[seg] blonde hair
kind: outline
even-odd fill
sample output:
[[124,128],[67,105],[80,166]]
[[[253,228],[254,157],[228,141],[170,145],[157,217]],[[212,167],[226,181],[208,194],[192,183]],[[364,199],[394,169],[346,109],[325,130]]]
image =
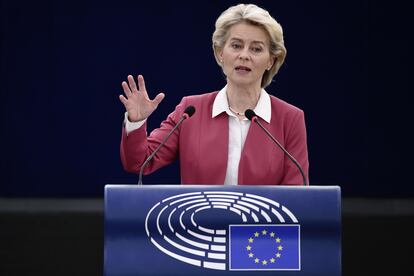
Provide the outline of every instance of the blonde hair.
[[270,43],[269,52],[276,58],[270,70],[265,71],[262,78],[261,87],[263,88],[268,86],[272,82],[273,78],[277,73],[283,63],[286,56],[286,49],[284,45],[283,32],[281,25],[269,14],[269,12],[253,4],[238,4],[238,5],[230,7],[221,14],[216,21],[215,26],[215,30],[212,36],[212,45],[216,61],[221,68],[222,64],[218,55],[223,48],[228,38],[228,30],[234,25],[243,22],[257,26],[258,26],[264,29],[268,35]]

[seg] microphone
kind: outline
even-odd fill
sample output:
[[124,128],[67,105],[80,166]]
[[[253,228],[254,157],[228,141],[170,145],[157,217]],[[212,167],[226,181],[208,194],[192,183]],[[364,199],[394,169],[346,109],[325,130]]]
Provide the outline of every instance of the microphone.
[[272,135],[260,122],[257,117],[257,116],[253,110],[249,109],[248,108],[245,112],[245,117],[254,122],[258,124],[260,127],[282,151],[283,151],[296,166],[299,170],[303,178],[303,185],[306,186],[308,185],[307,180],[302,168],[296,159],[280,144],[280,142],[275,139]]
[[168,134],[164,139],[153,152],[145,161],[141,167],[139,177],[138,185],[142,185],[142,178],[143,172],[145,168],[155,155],[165,143],[177,128],[181,125],[184,120],[192,116],[195,112],[195,107],[191,105],[189,107],[188,105],[184,111],[184,113],[181,117],[181,118],[171,131]]

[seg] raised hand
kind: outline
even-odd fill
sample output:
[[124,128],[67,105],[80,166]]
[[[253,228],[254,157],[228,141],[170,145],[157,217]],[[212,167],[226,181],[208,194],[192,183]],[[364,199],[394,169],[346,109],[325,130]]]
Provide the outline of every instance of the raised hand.
[[119,98],[128,113],[128,117],[129,121],[134,122],[140,121],[145,119],[149,117],[152,113],[158,106],[160,102],[164,99],[165,95],[164,93],[160,93],[151,101],[146,90],[145,83],[143,76],[141,75],[137,76],[138,84],[138,89],[134,79],[130,74],[128,77],[128,82],[122,82],[122,87],[125,95],[119,95]]

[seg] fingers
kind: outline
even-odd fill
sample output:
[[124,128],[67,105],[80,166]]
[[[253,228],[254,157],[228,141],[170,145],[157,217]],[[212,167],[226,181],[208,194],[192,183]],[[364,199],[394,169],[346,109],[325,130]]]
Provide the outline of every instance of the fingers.
[[139,91],[146,91],[145,83],[144,79],[142,75],[138,75],[138,78],[137,76],[138,81]]
[[125,95],[128,97],[130,96],[132,92],[131,91],[127,83],[125,81],[123,82],[122,83],[122,87]]
[[[122,99],[120,95],[120,98],[121,102],[125,104],[128,98],[133,95],[134,91],[136,93],[142,93],[142,97],[143,96],[149,101],[150,101],[146,88],[144,77],[142,75],[138,75],[137,79],[138,83],[138,88],[135,81],[131,74],[127,76],[128,83],[124,81],[123,83],[122,81],[122,87],[124,91],[126,98],[122,96]],[[165,95],[164,93],[159,93],[154,99],[152,102],[157,105],[164,99]]]
[[144,96],[148,99],[149,99],[148,93],[147,93],[145,84],[144,77],[142,75],[138,75],[137,79],[138,81],[139,91],[143,93]]
[[125,107],[126,107],[127,101],[127,100],[123,95],[119,95],[119,98],[121,102],[122,102]]
[[127,77],[129,86],[132,92],[138,92],[138,90],[134,79],[131,75],[127,75],[129,76]]

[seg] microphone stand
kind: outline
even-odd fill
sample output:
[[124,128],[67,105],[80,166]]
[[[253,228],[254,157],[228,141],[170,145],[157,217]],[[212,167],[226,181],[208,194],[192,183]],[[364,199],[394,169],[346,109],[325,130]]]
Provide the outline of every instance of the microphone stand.
[[271,139],[288,157],[297,167],[299,170],[302,176],[303,180],[303,184],[304,186],[308,186],[307,180],[302,168],[299,163],[273,136],[260,122],[257,117],[253,110],[249,109],[245,112],[246,117],[259,125],[259,126]]
[[181,118],[171,131],[169,133],[158,146],[153,152],[145,161],[142,165],[140,170],[139,177],[138,185],[142,185],[142,177],[144,169],[153,158],[159,150],[165,143],[177,128],[181,125],[184,120],[190,117],[194,114],[195,110],[194,106],[189,106],[185,109],[184,113]]

